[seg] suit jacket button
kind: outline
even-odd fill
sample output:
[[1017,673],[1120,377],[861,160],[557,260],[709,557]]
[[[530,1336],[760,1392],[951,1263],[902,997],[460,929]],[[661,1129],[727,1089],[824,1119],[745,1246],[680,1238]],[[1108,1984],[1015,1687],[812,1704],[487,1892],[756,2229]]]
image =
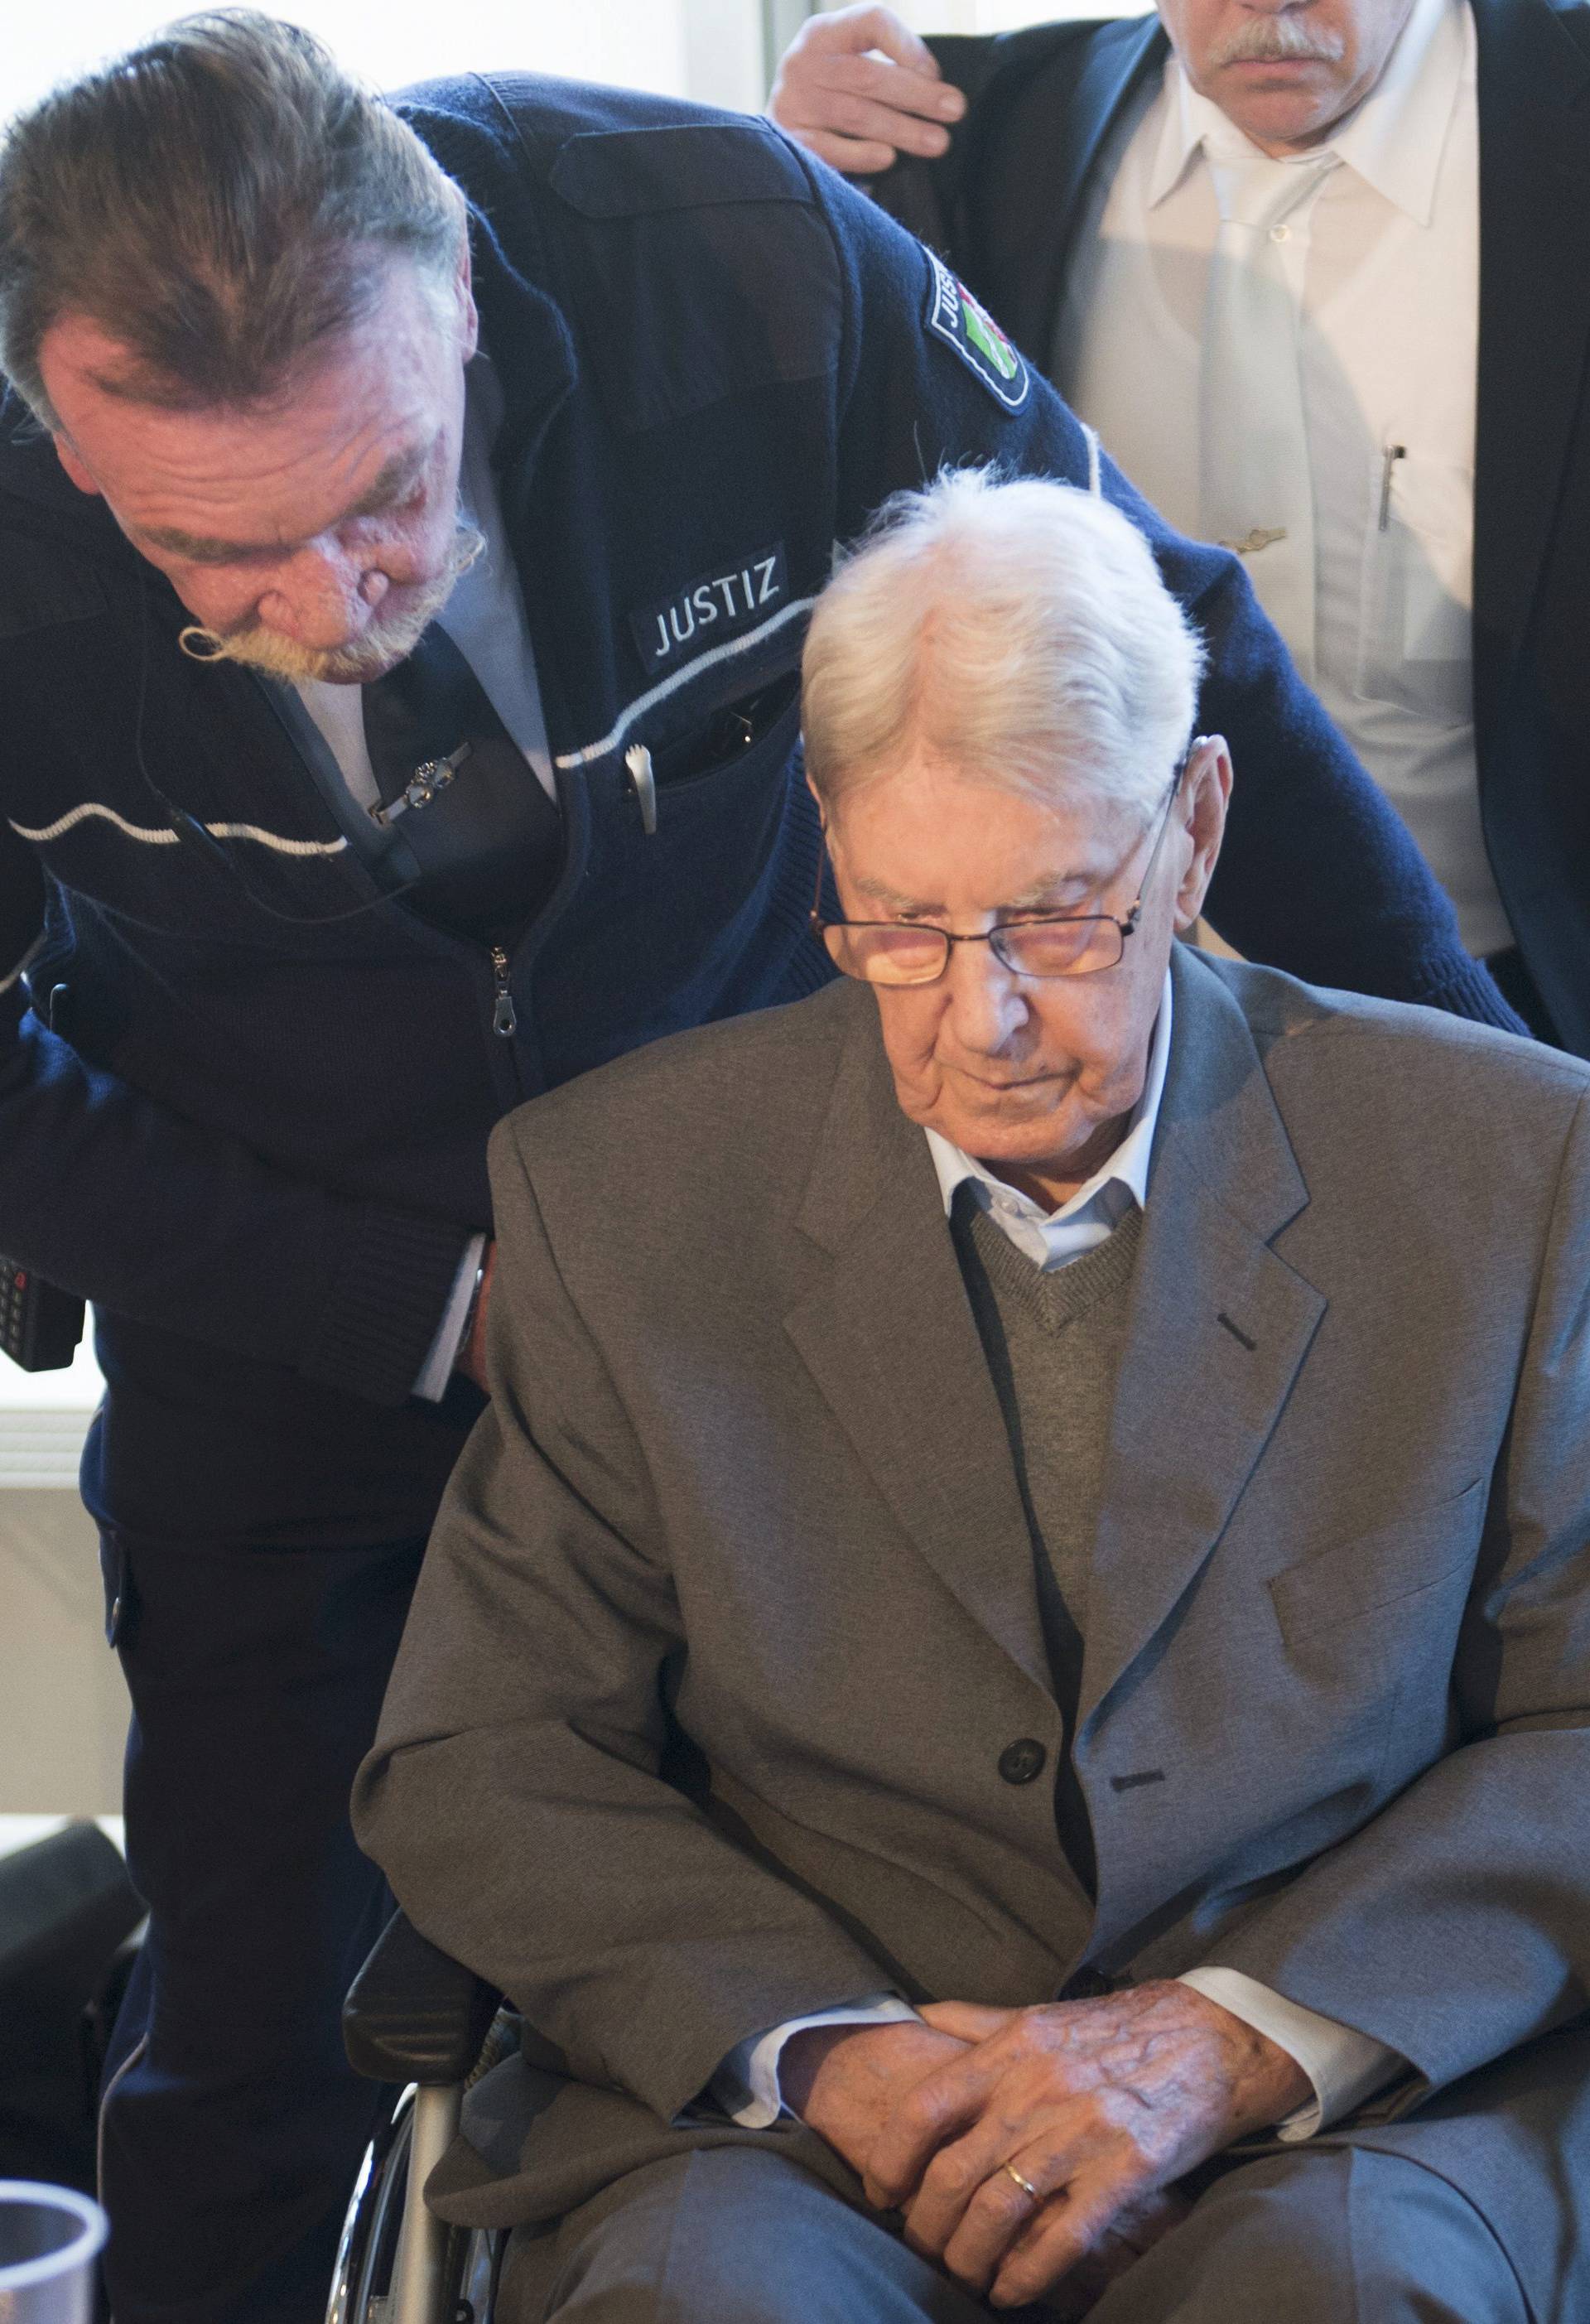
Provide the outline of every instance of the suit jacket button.
[[1057,1999],[1065,2002],[1089,2000],[1102,1997],[1114,1990],[1114,1983],[1110,1976],[1097,1968],[1089,1966],[1080,1969],[1068,1978],[1058,1993]]
[[1035,1738],[1026,1738],[1018,1739],[1005,1748],[998,1760],[998,1772],[1005,1781],[1015,1785],[1024,1785],[1034,1780],[1043,1769],[1047,1757],[1046,1746]]

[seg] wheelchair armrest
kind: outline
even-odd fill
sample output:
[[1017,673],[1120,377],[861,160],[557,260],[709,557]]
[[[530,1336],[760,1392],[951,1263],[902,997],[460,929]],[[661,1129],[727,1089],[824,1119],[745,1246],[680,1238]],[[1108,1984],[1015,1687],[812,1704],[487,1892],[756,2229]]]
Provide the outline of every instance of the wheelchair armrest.
[[357,2072],[373,2080],[433,2086],[464,2081],[474,2067],[501,1997],[492,1987],[424,1938],[399,1911],[384,1929],[349,1990],[343,2010],[344,2040],[349,2059]]

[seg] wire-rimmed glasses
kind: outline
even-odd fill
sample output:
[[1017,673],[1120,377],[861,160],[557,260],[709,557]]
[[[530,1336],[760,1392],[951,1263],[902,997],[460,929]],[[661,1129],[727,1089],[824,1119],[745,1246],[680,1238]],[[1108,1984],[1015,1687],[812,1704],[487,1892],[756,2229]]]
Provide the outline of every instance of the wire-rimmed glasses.
[[1015,922],[964,936],[924,922],[825,919],[822,912],[823,854],[819,857],[817,896],[810,916],[811,926],[837,967],[847,976],[881,985],[909,986],[933,982],[946,972],[954,945],[985,943],[1010,973],[1025,978],[1049,979],[1092,974],[1119,964],[1128,938],[1137,931],[1145,895],[1189,759],[1183,759],[1173,776],[1135,898],[1125,917],[1100,913],[1045,916]]

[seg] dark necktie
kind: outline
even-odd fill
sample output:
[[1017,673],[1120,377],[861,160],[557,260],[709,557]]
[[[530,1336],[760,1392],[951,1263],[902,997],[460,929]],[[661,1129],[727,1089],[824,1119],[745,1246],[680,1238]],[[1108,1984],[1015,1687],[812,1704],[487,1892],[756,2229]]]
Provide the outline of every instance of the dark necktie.
[[[561,818],[538,778],[512,741],[462,652],[434,622],[411,654],[395,669],[362,688],[364,730],[381,805],[378,819],[391,835],[408,908],[445,931],[511,946],[544,903],[556,880],[562,852]],[[405,846],[413,868],[401,864]]]

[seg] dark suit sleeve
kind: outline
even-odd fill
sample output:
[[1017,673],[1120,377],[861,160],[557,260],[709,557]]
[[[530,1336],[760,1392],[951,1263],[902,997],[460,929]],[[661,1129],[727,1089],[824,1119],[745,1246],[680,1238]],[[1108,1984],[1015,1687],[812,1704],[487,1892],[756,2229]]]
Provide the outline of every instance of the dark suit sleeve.
[[876,203],[905,228],[947,256],[959,271],[974,280],[978,270],[965,235],[962,194],[968,161],[979,131],[980,107],[1001,46],[998,36],[940,36],[928,41],[944,79],[965,94],[969,107],[944,155],[936,160],[905,155],[887,172],[856,180]]
[[1369,2034],[1407,2057],[1420,2079],[1409,2105],[1590,2006],[1590,1119],[1582,1098],[1563,1155],[1530,1331],[1506,1443],[1493,1484],[1485,1534],[1453,1656],[1453,1708],[1458,1743],[1352,1839],[1322,1855],[1215,1946],[1211,1960],[1253,1977],[1303,2006]]
[[728,1841],[663,1774],[669,1733],[665,1704],[685,1661],[685,1630],[644,1462],[600,1352],[561,1282],[510,1118],[492,1137],[492,1184],[501,1240],[489,1330],[492,1397],[450,1485],[431,1541],[374,1748],[354,1787],[354,1831],[422,1932],[502,1988],[582,2080],[632,2092],[666,2122],[704,2089],[728,2052],[749,2034],[819,2007],[889,1987],[893,1978],[817,1906]]
[[[1211,921],[1241,954],[1318,983],[1433,1006],[1521,1031],[1485,970],[1463,951],[1453,911],[1403,825],[1294,670],[1282,641],[1255,602],[1238,559],[1222,549],[1185,540],[1163,522],[1107,458],[1101,460],[1102,491],[1145,532],[1167,586],[1186,607],[1208,647],[1209,670],[1198,714],[1201,729],[1227,736],[1237,776],[1225,846],[1209,907]],[[1032,372],[1019,408],[1011,409],[928,324],[935,288],[932,262],[921,246],[835,173],[803,155],[832,233],[841,268],[846,322],[840,358],[840,535],[852,539],[894,491],[918,486],[947,465],[982,463],[1087,485],[1094,440],[1051,388]]]

